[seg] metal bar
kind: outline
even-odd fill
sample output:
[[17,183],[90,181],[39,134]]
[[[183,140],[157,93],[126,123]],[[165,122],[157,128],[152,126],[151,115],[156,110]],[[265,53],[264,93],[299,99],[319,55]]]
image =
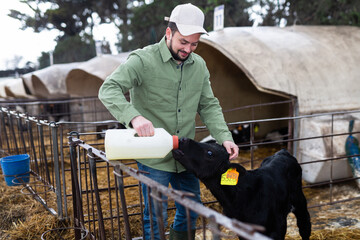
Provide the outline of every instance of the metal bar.
[[[107,179],[108,189],[109,205],[110,209],[114,209],[113,208],[111,193],[111,189],[112,189],[110,185],[110,177],[109,164],[107,163],[106,162]],[[111,231],[112,239],[114,239],[115,238],[114,233],[113,215],[112,211],[110,211],[110,215],[111,221],[110,220],[111,227]]]
[[46,154],[44,139],[43,125],[39,124],[38,125],[39,136],[40,144],[40,152],[42,155],[41,159],[43,160],[45,167],[45,171],[46,181],[52,184],[51,178],[50,177],[50,173],[47,159]]
[[61,125],[58,125],[59,128],[60,126],[60,146],[61,152],[60,150],[61,162],[61,170],[63,182],[62,181],[63,194],[64,192],[63,196],[64,210],[65,216],[63,217],[67,218],[68,216],[67,198],[66,183],[64,160],[64,153],[63,136],[63,130]]
[[[294,130],[293,124],[294,120],[288,120],[288,139],[292,139],[294,136],[293,132]],[[289,104],[289,115],[290,117],[294,117],[294,103],[293,98],[292,98]],[[288,151],[293,154],[294,154],[294,150],[293,146],[294,142],[288,142],[287,147]]]
[[[8,136],[9,136],[7,132],[6,126],[6,122],[4,114],[2,114],[1,118],[2,116],[3,128],[3,133],[5,137],[7,145],[7,149],[8,153],[11,153],[10,144]],[[4,113],[3,111],[2,113]]]
[[59,214],[53,209],[48,207],[47,202],[39,196],[29,184],[27,184],[26,183],[25,188],[28,190],[35,200],[36,200],[44,206],[46,210],[48,210],[53,216],[57,216]]
[[39,173],[39,166],[37,156],[37,154],[34,142],[35,142],[35,140],[33,136],[33,130],[32,125],[30,121],[28,121],[28,117],[27,116],[27,121],[28,135],[28,140],[30,144],[30,149],[32,153],[32,158],[35,164],[35,169],[33,169],[37,172],[35,173]]
[[[118,166],[121,170],[134,177],[140,181],[146,184],[148,188],[154,189],[155,188],[168,197],[170,197],[181,204],[189,207],[189,209],[208,218],[212,215],[216,216],[216,220],[220,222],[224,226],[230,229],[240,236],[242,236],[248,239],[268,239],[268,238],[254,231],[254,229],[260,229],[260,227],[254,228],[254,226],[249,226],[245,224],[238,221],[231,220],[219,213],[213,210],[209,209],[205,207],[201,204],[197,203],[190,199],[184,197],[181,191],[176,191],[163,186],[152,180],[143,175],[138,171],[122,164],[118,161],[111,161],[107,160],[103,153],[97,149],[93,149],[93,153],[97,156],[110,164],[114,166]],[[90,146],[83,142],[78,144],[85,149],[88,149]],[[234,222],[236,222],[238,226],[242,226],[240,228],[233,229]],[[115,175],[120,176],[119,173],[114,172]],[[151,202],[149,200],[149,205]]]
[[125,226],[125,238],[129,240],[131,239],[131,235],[129,219],[125,197],[124,188],[124,184],[122,176],[123,175],[122,170],[121,168],[115,168],[114,173],[116,177],[118,184],[118,190],[120,195],[120,199],[123,215],[124,222]]
[[[155,213],[157,221],[157,226],[159,231],[159,235],[161,240],[165,240],[165,233],[164,218],[162,212],[163,206],[163,201],[161,192],[157,191],[157,188],[152,187],[150,195],[152,197],[149,200],[150,203],[151,199],[153,200]],[[150,211],[150,218],[152,218],[152,215]]]
[[140,181],[138,182],[139,190],[139,195],[140,209],[141,219],[142,227],[143,239],[145,240],[145,236],[144,221],[144,215],[143,210],[144,212],[143,206],[143,202],[142,189],[142,185]]
[[[118,182],[116,180],[116,176],[114,173],[115,181],[115,192],[116,202],[117,220],[119,236],[121,236],[120,218],[120,214],[119,209],[120,209],[118,193],[119,189],[118,186]],[[116,166],[114,172],[116,171],[118,172],[120,171],[119,167],[117,170],[116,168]]]
[[[61,187],[60,170],[59,158],[58,139],[58,127],[55,122],[54,122],[49,125],[51,128],[52,144],[53,158],[54,164],[55,182],[55,186],[56,186],[55,190],[57,198],[56,199],[58,211],[58,218],[63,219],[62,197]],[[64,181],[65,183],[65,178]]]
[[[145,185],[147,189],[146,193],[147,193],[148,204],[150,220],[150,229],[152,230],[151,233],[151,239],[154,240],[155,238],[154,233],[153,229],[154,231],[154,224],[152,214],[153,210],[152,201],[150,193],[150,189],[151,189],[149,186]],[[144,235],[145,237],[145,233],[144,231]]]
[[98,188],[97,176],[96,167],[96,162],[94,159],[95,157],[93,153],[92,152],[92,148],[91,148],[89,149],[88,150],[88,154],[89,160],[90,170],[92,177],[92,182],[95,192],[94,190],[95,195],[97,211],[98,219],[98,223],[100,235],[100,239],[103,240],[105,240],[106,239],[104,222],[103,217],[102,210],[99,193]]
[[282,104],[291,103],[291,100],[286,100],[284,101],[274,102],[266,103],[256,104],[244,106],[235,108],[229,109],[223,111],[224,113],[229,112],[235,111],[236,110],[240,110],[249,109],[249,108],[253,109],[257,107],[261,107],[273,105],[278,105]]
[[20,138],[23,148],[23,153],[27,153],[27,149],[24,136],[24,132],[25,132],[23,127],[21,119],[18,113],[17,118],[18,128],[18,132],[20,136]]
[[75,235],[75,240],[77,240],[81,239],[81,231],[77,229],[80,225],[81,227],[81,221],[83,224],[82,204],[82,200],[81,200],[77,176],[77,165],[76,163],[77,159],[76,150],[76,146],[72,140],[71,136],[69,139],[70,141],[70,149],[71,171],[72,192],[73,198],[73,215],[74,219]]
[[14,145],[15,145],[16,154],[20,154],[18,145],[17,141],[17,137],[15,133],[13,121],[12,115],[9,114],[8,116],[9,122],[9,130],[11,134],[14,137],[12,137]]

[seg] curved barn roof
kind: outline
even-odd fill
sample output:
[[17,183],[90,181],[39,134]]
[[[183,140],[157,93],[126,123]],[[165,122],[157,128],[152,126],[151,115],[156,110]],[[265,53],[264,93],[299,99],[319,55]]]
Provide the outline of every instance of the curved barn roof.
[[98,90],[107,76],[111,74],[118,66],[126,60],[129,53],[121,53],[117,55],[102,55],[91,59],[79,65],[71,70],[68,74],[66,78],[66,83],[67,93],[74,96],[97,96]]
[[80,64],[78,61],[73,63],[55,64],[50,66],[43,69],[32,72],[31,81],[33,88],[33,95],[42,98],[47,98],[52,97],[52,98],[60,96],[67,96],[65,81],[66,77],[69,72]]
[[14,79],[5,85],[4,89],[7,96],[8,97],[16,98],[29,99],[33,98],[33,96],[32,95],[28,95],[26,92],[25,86],[24,86],[22,78],[16,78],[18,79]]
[[207,36],[202,36],[201,42],[220,51],[243,71],[258,90],[283,96],[297,96],[299,105],[299,112],[303,114],[318,112],[355,109],[360,109],[360,28],[345,26],[294,26],[285,28],[273,27],[242,27],[226,28],[220,31],[212,32]]

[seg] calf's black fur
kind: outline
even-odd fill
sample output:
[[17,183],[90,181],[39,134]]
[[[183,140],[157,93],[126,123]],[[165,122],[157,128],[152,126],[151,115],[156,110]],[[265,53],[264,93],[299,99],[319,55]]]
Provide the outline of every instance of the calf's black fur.
[[[173,151],[174,158],[182,164],[187,170],[192,172],[200,179],[216,198],[223,208],[224,214],[229,217],[237,219],[241,221],[260,225],[265,227],[266,231],[264,234],[274,239],[284,239],[287,228],[287,215],[292,211],[296,217],[300,235],[304,239],[309,239],[311,232],[311,227],[310,216],[307,209],[307,202],[302,190],[302,170],[296,159],[287,151],[284,149],[278,152],[274,155],[266,158],[258,169],[248,171],[240,165],[229,161],[229,155],[223,146],[215,143],[201,143],[188,139],[184,138],[179,141],[179,148]],[[221,175],[226,172],[230,168],[235,168],[239,175],[236,186],[220,185]]]

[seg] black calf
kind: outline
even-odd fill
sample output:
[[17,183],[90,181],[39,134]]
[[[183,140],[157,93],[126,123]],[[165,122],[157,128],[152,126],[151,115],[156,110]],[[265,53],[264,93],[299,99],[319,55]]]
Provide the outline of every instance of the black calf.
[[296,159],[284,149],[269,157],[264,160],[258,169],[248,171],[240,165],[235,163],[230,163],[229,156],[224,147],[218,144],[199,143],[189,139],[180,139],[179,149],[173,151],[174,158],[178,161],[188,170],[194,173],[205,185],[212,193],[220,203],[226,216],[237,219],[244,222],[252,223],[264,226],[266,230],[265,234],[274,239],[284,239],[287,228],[287,215],[292,211],[296,216],[300,234],[303,239],[309,239],[311,232],[311,227],[310,216],[307,209],[307,202],[302,190],[302,170]]

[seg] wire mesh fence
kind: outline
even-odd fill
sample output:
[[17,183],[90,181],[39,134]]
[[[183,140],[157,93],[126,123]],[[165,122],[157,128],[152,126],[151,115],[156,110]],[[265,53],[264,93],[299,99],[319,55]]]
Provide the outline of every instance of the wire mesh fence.
[[[175,191],[152,182],[145,174],[138,171],[135,161],[108,161],[104,152],[104,130],[124,127],[116,121],[112,117],[96,98],[81,98],[58,101],[9,102],[2,104],[0,112],[0,143],[2,156],[26,153],[30,155],[31,180],[25,185],[22,191],[32,195],[51,213],[61,219],[73,219],[76,238],[81,239],[85,235],[94,239],[102,239],[139,238],[143,237],[142,220],[143,203],[140,183],[147,183],[152,190],[154,199],[160,199],[154,209],[161,207],[160,201],[165,195],[169,200],[169,222],[174,211],[174,201],[179,202],[192,211],[198,212],[201,216],[197,225],[198,231],[203,239],[216,238],[242,236],[249,239],[261,239],[262,235],[257,232],[259,228],[228,219],[210,208],[216,199],[206,199],[203,205],[198,205],[187,198],[187,193]],[[304,191],[309,190],[316,192],[319,187],[328,187],[326,198],[308,198],[308,207],[311,208],[350,201],[360,198],[358,193],[345,196],[335,188],[338,184],[351,183],[357,180],[358,176],[338,176],[339,166],[346,166],[348,155],[344,154],[344,141],[350,133],[345,127],[350,119],[359,120],[360,110],[316,114],[304,116],[292,116],[293,108],[289,105],[289,116],[265,119],[255,119],[228,123],[230,129],[236,129],[240,126],[250,126],[246,142],[238,143],[242,154],[237,161],[249,169],[255,169],[265,156],[258,153],[265,148],[278,149],[287,148],[297,157],[305,172],[317,168],[320,163],[325,171],[318,174],[323,176],[323,179],[310,179],[304,183]],[[255,130],[257,126],[265,126],[266,124],[287,125],[286,131],[276,139],[258,135]],[[196,131],[204,136],[209,134],[205,127],[199,126]],[[163,227],[162,236],[167,235],[167,228]],[[359,127],[352,134],[359,136]],[[254,105],[252,112],[262,105]],[[324,151],[324,155],[313,153]],[[232,109],[237,112],[242,109]]]

